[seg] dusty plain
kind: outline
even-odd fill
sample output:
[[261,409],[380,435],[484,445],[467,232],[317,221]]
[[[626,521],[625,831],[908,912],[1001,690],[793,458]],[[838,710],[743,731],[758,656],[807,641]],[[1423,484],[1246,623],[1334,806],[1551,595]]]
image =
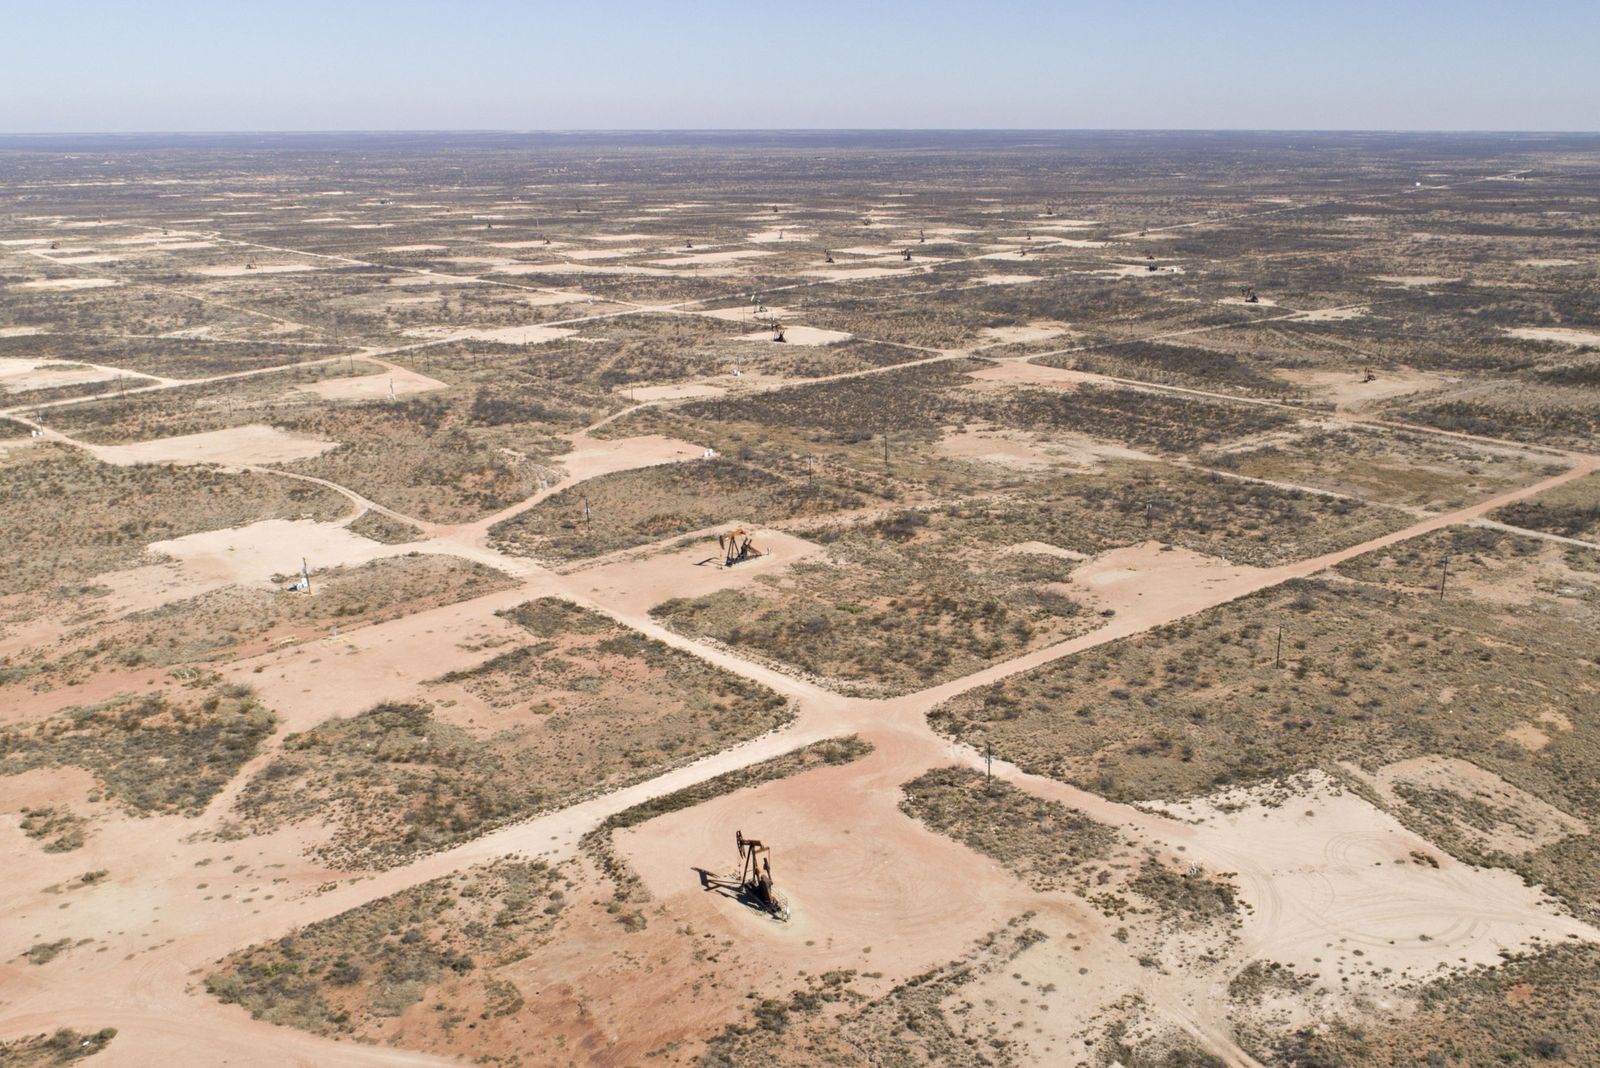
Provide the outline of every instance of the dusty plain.
[[[1139,1068],[1600,1063],[1600,139],[1582,137],[995,134],[744,136],[354,135],[264,147],[236,138],[108,138],[78,147],[0,139],[0,1065],[1029,1065]],[[728,889],[738,831],[767,843],[781,916]],[[728,566],[717,537],[739,528],[760,554]]]

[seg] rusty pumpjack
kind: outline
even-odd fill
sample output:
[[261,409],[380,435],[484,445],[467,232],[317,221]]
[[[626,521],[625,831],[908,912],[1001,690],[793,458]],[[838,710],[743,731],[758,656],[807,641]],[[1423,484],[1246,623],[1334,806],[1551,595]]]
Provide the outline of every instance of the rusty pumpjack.
[[1240,291],[1243,302],[1254,304],[1259,303],[1259,297],[1254,286],[1243,286]]
[[774,888],[769,855],[771,849],[758,840],[745,838],[741,831],[736,831],[736,842],[740,859],[740,870],[735,880],[728,880],[739,896],[772,915],[782,918],[787,915],[787,907]]
[[752,545],[752,536],[741,527],[731,532],[718,535],[719,546],[724,552],[724,566],[730,567],[743,561],[765,555]]

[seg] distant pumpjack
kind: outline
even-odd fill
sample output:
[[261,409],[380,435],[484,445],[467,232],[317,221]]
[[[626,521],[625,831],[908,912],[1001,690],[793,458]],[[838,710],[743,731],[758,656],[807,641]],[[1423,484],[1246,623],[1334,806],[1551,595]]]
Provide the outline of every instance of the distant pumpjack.
[[836,263],[830,252],[825,252],[825,263],[830,264]]
[[911,250],[908,248],[902,249],[902,260],[909,262],[912,258]]
[[1245,286],[1241,288],[1241,296],[1244,302],[1254,304],[1259,303],[1259,297],[1254,286]]
[[741,527],[732,531],[718,535],[719,548],[724,552],[724,566],[731,567],[738,563],[763,556],[763,552],[754,547],[752,536]]
[[773,327],[773,334],[772,341],[782,343],[786,342],[784,330],[781,324],[775,323]]

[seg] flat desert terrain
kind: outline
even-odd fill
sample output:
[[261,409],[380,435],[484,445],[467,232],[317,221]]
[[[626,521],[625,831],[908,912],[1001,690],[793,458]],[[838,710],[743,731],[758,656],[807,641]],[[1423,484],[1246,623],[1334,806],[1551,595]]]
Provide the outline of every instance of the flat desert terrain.
[[922,1065],[1123,1067],[1600,1064],[1600,138],[1419,135],[992,135],[629,138],[621,135],[360,135],[266,148],[216,139],[109,139],[69,153],[0,138],[0,1065]]

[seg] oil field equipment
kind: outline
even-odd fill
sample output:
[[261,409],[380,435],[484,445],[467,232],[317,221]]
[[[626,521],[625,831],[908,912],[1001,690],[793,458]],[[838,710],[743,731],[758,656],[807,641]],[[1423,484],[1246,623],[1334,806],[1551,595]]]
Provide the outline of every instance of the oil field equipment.
[[724,554],[724,566],[732,566],[743,561],[765,555],[752,545],[752,536],[741,527],[730,532],[718,535],[719,546]]

